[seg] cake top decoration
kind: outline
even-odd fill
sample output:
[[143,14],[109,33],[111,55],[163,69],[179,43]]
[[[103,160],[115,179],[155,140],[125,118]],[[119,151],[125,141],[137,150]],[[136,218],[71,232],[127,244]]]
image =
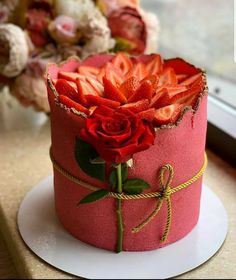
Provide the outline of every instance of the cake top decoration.
[[70,71],[59,70],[58,75],[51,80],[51,84],[57,97],[59,103],[63,105],[87,116],[91,116],[96,108],[102,105],[117,110],[121,113],[122,111],[127,110],[137,115],[142,119],[152,123],[155,128],[163,126],[176,124],[181,118],[186,109],[196,110],[200,100],[206,88],[205,74],[202,70],[195,67],[178,58],[164,61],[159,54],[147,55],[132,57],[122,52],[120,52],[115,55],[98,55],[92,56],[77,64],[77,66]]

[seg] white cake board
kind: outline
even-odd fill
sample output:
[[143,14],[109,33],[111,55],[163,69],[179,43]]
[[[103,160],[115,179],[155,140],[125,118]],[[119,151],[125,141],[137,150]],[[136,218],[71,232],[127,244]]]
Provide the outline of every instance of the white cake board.
[[59,222],[55,214],[54,207],[53,180],[52,175],[34,186],[24,199],[20,207],[18,214],[18,224],[21,235],[25,242],[33,252],[45,261],[53,266],[71,274],[86,278],[99,279],[163,279],[176,276],[191,270],[205,262],[217,252],[223,243],[226,237],[228,226],[228,219],[224,207],[218,197],[209,189],[205,186],[203,186],[201,205],[201,212],[198,224],[186,237],[175,243],[161,249],[144,252],[123,252],[119,254],[96,248],[79,241],[66,232]]

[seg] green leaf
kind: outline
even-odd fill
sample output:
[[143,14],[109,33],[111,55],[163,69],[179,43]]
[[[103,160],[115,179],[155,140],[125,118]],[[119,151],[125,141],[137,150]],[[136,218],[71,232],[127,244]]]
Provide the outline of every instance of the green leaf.
[[96,150],[89,144],[78,138],[76,140],[75,153],[75,157],[77,162],[82,170],[90,176],[105,182],[105,163],[98,163],[94,164],[92,163],[94,159],[98,158],[99,156]]
[[[109,183],[112,189],[116,189],[117,185],[117,172],[115,168],[110,174],[109,177]],[[122,177],[122,182],[125,182],[127,180],[128,174],[128,167],[126,163],[122,163],[121,167]]]
[[106,197],[107,195],[108,197],[109,192],[108,190],[102,189],[97,191],[96,191],[92,193],[91,193],[82,199],[78,204],[78,205],[81,204],[91,203],[102,199]]
[[120,51],[129,52],[131,50],[136,48],[136,44],[127,39],[119,37],[115,37],[116,43],[115,48],[114,46],[114,51],[116,52]]
[[148,188],[151,186],[148,183],[141,179],[130,179],[125,182],[123,186],[123,191],[127,194],[138,194],[142,193],[143,190]]

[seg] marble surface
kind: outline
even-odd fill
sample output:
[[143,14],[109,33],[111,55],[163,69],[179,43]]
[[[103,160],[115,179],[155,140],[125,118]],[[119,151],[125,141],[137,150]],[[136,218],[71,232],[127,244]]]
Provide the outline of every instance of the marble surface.
[[[1,95],[0,104],[0,174],[1,178],[0,183],[0,230],[5,244],[2,245],[3,241],[0,242],[0,252],[5,252],[3,258],[0,253],[0,278],[13,278],[16,276],[29,279],[62,279],[75,278],[50,266],[37,257],[26,247],[19,234],[16,222],[16,217],[19,206],[26,193],[38,182],[52,173],[52,167],[49,159],[48,152],[50,144],[50,123],[48,118],[41,114],[35,112],[30,109],[24,110],[6,92]],[[209,165],[204,177],[205,184],[211,188],[221,199],[224,204],[229,216],[229,230],[227,238],[224,244],[215,256],[206,263],[192,271],[178,277],[180,279],[199,279],[212,278],[217,279],[236,278],[236,242],[235,238],[236,226],[236,205],[235,201],[236,197],[236,170],[208,150]],[[12,266],[10,255],[14,264]],[[8,254],[6,248],[8,248]]]

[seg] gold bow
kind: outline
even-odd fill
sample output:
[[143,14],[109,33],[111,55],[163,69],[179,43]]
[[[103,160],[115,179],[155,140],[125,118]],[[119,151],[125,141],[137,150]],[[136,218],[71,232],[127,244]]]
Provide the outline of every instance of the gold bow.
[[[157,205],[154,211],[150,214],[148,218],[146,219],[140,224],[132,229],[132,233],[137,233],[142,229],[158,214],[161,209],[164,202],[165,200],[167,203],[167,221],[166,225],[165,230],[161,239],[161,242],[166,242],[170,230],[172,219],[172,213],[171,196],[172,192],[171,188],[171,184],[174,176],[174,172],[173,167],[169,164],[167,164],[162,167],[160,171],[159,180],[159,184],[161,187],[161,191],[159,197],[157,197],[158,200]],[[168,176],[165,184],[164,181],[164,176],[166,172],[168,172]]]

